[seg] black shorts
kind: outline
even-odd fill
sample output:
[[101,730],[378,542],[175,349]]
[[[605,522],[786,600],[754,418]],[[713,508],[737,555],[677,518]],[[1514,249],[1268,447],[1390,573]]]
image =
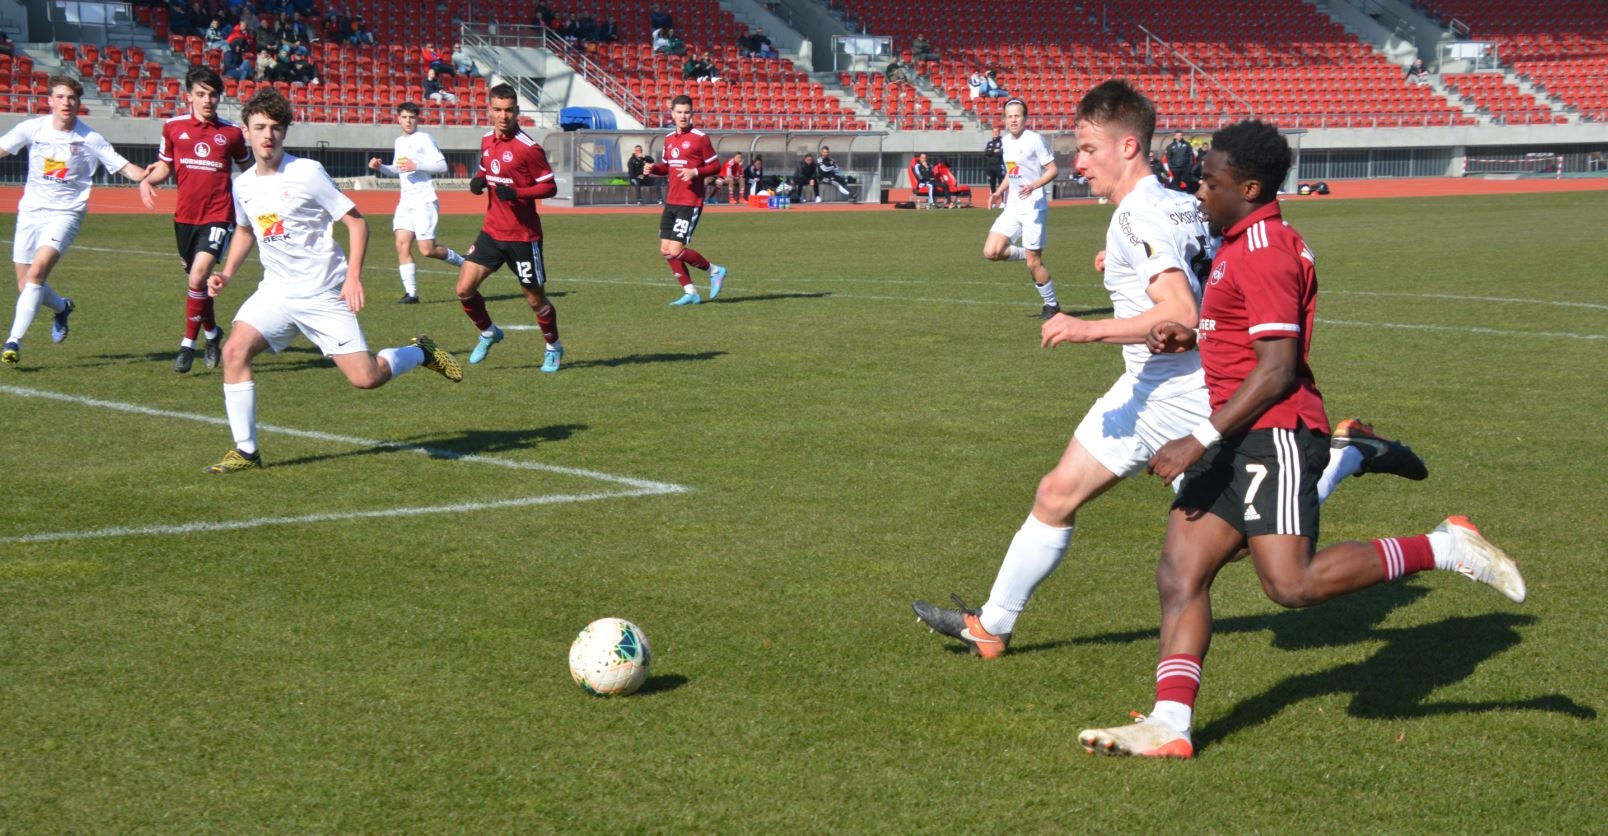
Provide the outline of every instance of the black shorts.
[[1329,460],[1329,438],[1300,425],[1297,429],[1261,429],[1223,440],[1187,471],[1173,509],[1205,510],[1223,519],[1247,538],[1269,534],[1299,535],[1317,540],[1319,525],[1319,506],[1317,484]]
[[702,206],[667,205],[661,213],[660,236],[661,240],[675,240],[685,245],[689,244],[702,211]]
[[522,286],[528,289],[541,290],[545,288],[545,269],[541,241],[501,241],[492,238],[482,230],[468,251],[463,254],[465,260],[489,268],[493,273],[505,264],[509,266]]
[[192,267],[196,256],[202,252],[211,254],[215,265],[221,263],[227,251],[235,226],[231,223],[187,224],[175,222],[174,227],[177,246],[187,274]]

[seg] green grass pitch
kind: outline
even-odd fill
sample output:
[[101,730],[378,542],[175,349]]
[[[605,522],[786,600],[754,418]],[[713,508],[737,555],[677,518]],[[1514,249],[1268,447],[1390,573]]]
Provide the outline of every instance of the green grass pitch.
[[[1351,480],[1324,509],[1324,540],[1423,533],[1450,513],[1468,513],[1522,562],[1531,590],[1523,606],[1456,576],[1434,572],[1299,612],[1269,603],[1245,562],[1225,570],[1214,593],[1218,628],[1198,706],[1196,760],[1169,764],[1087,757],[1075,742],[1080,728],[1115,724],[1151,703],[1157,619],[1153,574],[1170,493],[1152,478],[1130,480],[1085,510],[1066,564],[1039,589],[1004,660],[984,664],[914,623],[912,598],[984,600],[1005,547],[1081,415],[1120,373],[1116,347],[1038,348],[1037,300],[1022,266],[981,261],[988,212],[709,212],[695,245],[732,274],[720,301],[684,310],[656,246],[656,215],[549,216],[547,266],[569,358],[561,374],[541,375],[539,333],[516,330],[457,386],[421,369],[375,392],[358,392],[305,342],[257,364],[264,471],[212,478],[198,472],[229,449],[218,371],[171,372],[183,301],[167,216],[91,216],[53,281],[80,305],[69,341],[53,346],[41,315],[23,346],[23,365],[0,376],[0,832],[1160,832],[1590,832],[1607,817],[1603,607],[1608,394],[1608,193],[1295,203],[1286,211],[1317,252],[1321,291],[1313,361],[1333,419],[1359,414],[1415,446],[1432,468],[1422,484],[1375,476]],[[401,306],[387,217],[373,217],[364,329],[374,349],[426,333],[464,359],[475,338],[440,262],[423,263],[420,306]],[[653,679],[630,699],[590,699],[569,681],[566,648],[583,624],[610,614],[641,624],[654,646]],[[1053,209],[1047,256],[1066,308],[1106,317],[1109,302],[1091,265],[1111,208],[1086,205]],[[533,324],[506,270],[484,286],[500,325]],[[218,308],[231,316],[258,276],[255,257]],[[440,240],[462,249],[479,219],[446,218]]]

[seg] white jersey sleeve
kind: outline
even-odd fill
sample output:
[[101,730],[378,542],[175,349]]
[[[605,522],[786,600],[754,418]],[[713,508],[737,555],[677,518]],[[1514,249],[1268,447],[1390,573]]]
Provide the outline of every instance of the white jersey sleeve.
[[15,155],[30,144],[36,131],[45,117],[23,120],[15,125],[0,138],[0,148],[4,149],[7,154]]
[[129,164],[128,160],[120,154],[104,136],[95,131],[89,131],[84,144],[96,157],[108,172],[114,174],[119,172]]
[[[1104,283],[1112,301],[1114,315],[1120,319],[1138,317],[1155,306],[1148,292],[1155,278],[1171,269],[1182,271],[1198,304],[1202,287],[1195,271],[1203,256],[1209,265],[1209,235],[1193,197],[1167,189],[1153,178],[1146,178],[1121,202],[1108,227]],[[1191,375],[1199,369],[1198,352],[1152,356],[1143,344],[1123,346],[1124,360],[1129,372],[1143,380],[1158,381]]]

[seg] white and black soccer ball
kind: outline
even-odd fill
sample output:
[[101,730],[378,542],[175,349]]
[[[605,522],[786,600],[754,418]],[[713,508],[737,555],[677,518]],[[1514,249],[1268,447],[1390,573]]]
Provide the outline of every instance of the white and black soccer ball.
[[647,637],[636,624],[620,618],[609,617],[593,621],[580,631],[570,647],[569,662],[572,678],[586,692],[595,696],[624,696],[636,692],[648,678],[651,659],[651,653]]

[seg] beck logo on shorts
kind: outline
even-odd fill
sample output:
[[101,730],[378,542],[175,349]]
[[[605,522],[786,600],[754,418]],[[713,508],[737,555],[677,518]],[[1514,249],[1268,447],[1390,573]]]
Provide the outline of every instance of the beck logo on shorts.
[[46,158],[43,163],[43,176],[50,179],[62,180],[66,180],[68,168],[66,161],[50,158]]
[[276,212],[257,216],[256,221],[259,231],[259,238],[264,243],[282,240],[285,236],[284,223]]

